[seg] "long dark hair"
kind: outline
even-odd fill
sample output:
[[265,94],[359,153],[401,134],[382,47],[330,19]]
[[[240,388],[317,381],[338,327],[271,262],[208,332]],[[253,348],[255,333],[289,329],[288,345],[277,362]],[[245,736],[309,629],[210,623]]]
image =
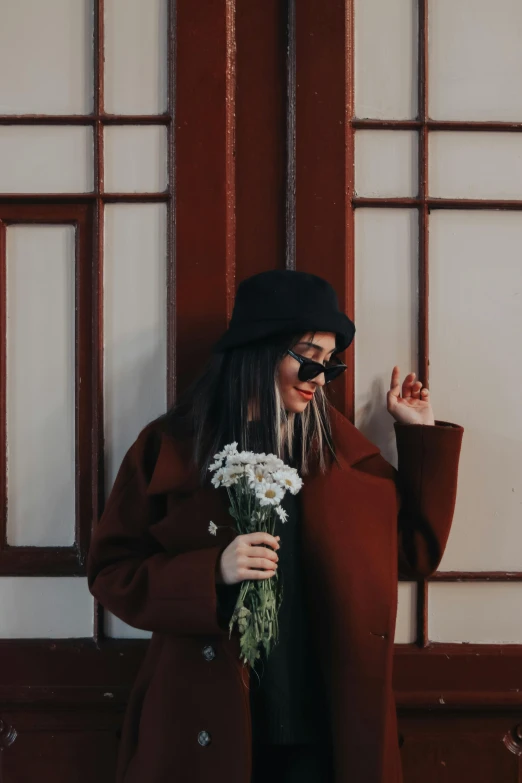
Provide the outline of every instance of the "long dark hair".
[[[212,355],[200,374],[182,394],[167,414],[167,421],[177,430],[193,437],[193,459],[199,469],[201,482],[205,482],[213,455],[228,443],[237,441],[238,449],[275,454],[282,459],[289,458],[302,476],[309,473],[313,465],[325,472],[332,459],[336,460],[329,415],[330,404],[322,386],[318,386],[312,400],[303,412],[297,414],[285,411],[276,381],[278,367],[288,348],[293,348],[303,336],[299,334],[281,335]],[[258,426],[250,427],[248,423],[249,406],[253,404]]]

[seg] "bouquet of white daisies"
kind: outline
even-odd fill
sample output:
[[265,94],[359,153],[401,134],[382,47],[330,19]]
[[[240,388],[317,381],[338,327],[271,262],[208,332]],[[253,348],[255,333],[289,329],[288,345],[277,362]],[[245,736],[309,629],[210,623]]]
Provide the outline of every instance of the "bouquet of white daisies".
[[[302,488],[302,481],[296,470],[272,454],[237,451],[237,441],[225,446],[223,450],[214,456],[214,461],[208,469],[215,474],[211,481],[214,487],[226,487],[230,502],[229,512],[236,522],[238,533],[245,534],[261,531],[274,535],[277,522],[286,522],[287,515],[280,504],[287,490],[295,495]],[[283,591],[277,572],[269,579],[243,581],[229,625],[230,635],[236,621],[240,634],[241,657],[252,666],[260,654],[260,646],[264,646],[267,656],[278,637],[278,613]],[[209,532],[215,535],[218,527],[210,521]]]

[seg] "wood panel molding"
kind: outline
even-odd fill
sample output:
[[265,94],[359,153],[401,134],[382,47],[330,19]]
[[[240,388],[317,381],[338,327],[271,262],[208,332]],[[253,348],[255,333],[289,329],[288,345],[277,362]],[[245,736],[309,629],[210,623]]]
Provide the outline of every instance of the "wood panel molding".
[[[56,204],[27,202],[18,204],[0,203],[0,487],[0,576],[30,576],[84,575],[85,562],[90,540],[94,487],[96,480],[93,455],[94,410],[93,385],[98,346],[93,337],[95,269],[92,259],[93,210],[91,205],[84,203]],[[72,224],[75,228],[75,311],[76,315],[75,332],[76,462],[76,500],[75,543],[68,547],[52,547],[12,546],[7,543],[7,481],[6,374],[7,370],[6,353],[7,319],[6,294],[6,249],[5,234],[9,226],[17,224]]]

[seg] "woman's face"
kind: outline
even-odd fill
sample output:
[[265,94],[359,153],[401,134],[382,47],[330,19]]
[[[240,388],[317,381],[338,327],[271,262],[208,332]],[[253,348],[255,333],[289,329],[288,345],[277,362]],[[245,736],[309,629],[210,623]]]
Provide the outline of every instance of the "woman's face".
[[[301,381],[298,377],[300,363],[287,353],[279,365],[278,384],[285,409],[290,412],[299,413],[303,411],[312,399],[317,387],[325,385],[325,378],[323,372],[308,381]],[[323,364],[329,361],[335,348],[335,334],[330,332],[307,332],[293,348],[294,353]]]

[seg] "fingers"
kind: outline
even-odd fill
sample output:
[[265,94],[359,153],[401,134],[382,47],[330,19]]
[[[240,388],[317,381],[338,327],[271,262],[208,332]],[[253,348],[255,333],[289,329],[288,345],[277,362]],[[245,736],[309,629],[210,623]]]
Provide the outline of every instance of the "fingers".
[[400,388],[400,369],[397,365],[393,367],[390,386],[390,390],[395,396],[399,396]]
[[266,544],[276,549],[279,548],[279,536],[275,537],[265,532],[253,532],[255,533],[245,534],[240,537],[248,544],[251,545],[255,545]]
[[238,562],[240,568],[253,569],[257,570],[262,569],[267,569],[274,570],[278,567],[277,563],[267,558],[261,557],[241,557]]
[[275,551],[267,547],[259,547],[251,546],[246,548],[244,554],[249,560],[253,558],[263,558],[268,559],[274,562],[278,562],[279,558]]
[[408,398],[412,396],[412,389],[414,385],[415,373],[411,371],[406,377],[402,385],[402,398]]

